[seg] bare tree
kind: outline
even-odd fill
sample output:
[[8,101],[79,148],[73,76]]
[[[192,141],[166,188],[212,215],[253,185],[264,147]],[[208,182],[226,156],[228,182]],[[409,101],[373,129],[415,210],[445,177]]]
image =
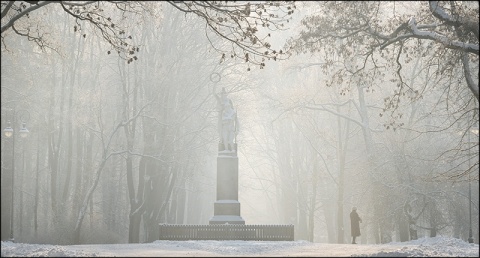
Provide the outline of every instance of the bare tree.
[[[83,203],[78,214],[77,219],[75,226],[74,233],[74,238],[73,242],[77,244],[80,243],[80,231],[85,214],[94,192],[96,189],[100,179],[100,176],[107,162],[112,156],[130,152],[127,150],[113,150],[111,145],[115,135],[120,132],[119,130],[135,121],[143,112],[143,110],[151,103],[147,103],[147,104],[141,107],[136,114],[135,114],[127,120],[122,120],[116,124],[111,132],[106,133],[102,125],[99,125],[100,130],[91,129],[94,131],[96,131],[97,135],[101,140],[103,149],[100,164],[95,168],[95,172],[92,184],[90,187],[83,200]],[[100,109],[97,114],[97,118],[101,124],[103,120],[102,110]]]

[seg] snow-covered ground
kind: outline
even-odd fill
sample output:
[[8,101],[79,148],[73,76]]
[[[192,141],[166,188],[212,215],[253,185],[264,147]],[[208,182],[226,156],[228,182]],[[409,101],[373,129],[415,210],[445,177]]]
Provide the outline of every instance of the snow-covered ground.
[[327,244],[304,241],[211,241],[157,241],[145,244],[118,244],[96,245],[79,245],[65,246],[1,242],[1,256],[60,257],[123,256],[144,257],[199,256],[272,256],[284,257],[289,256],[298,256],[303,257],[307,256],[322,257],[348,256],[391,257],[447,257],[479,257],[479,244],[471,244],[459,239],[447,237],[437,237],[433,238],[423,238],[416,240],[402,243],[396,242],[378,245]]

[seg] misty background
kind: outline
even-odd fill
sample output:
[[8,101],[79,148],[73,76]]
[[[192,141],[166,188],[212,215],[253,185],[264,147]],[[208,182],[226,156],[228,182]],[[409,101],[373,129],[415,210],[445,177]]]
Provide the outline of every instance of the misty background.
[[[218,140],[216,100],[214,94],[225,88],[237,111],[240,127],[237,137],[239,165],[239,199],[242,217],[247,224],[294,224],[296,240],[329,243],[350,243],[350,210],[355,205],[362,220],[360,243],[383,243],[409,240],[409,215],[414,216],[418,237],[441,235],[467,240],[469,231],[469,182],[471,187],[471,223],[474,241],[478,244],[478,188],[478,101],[465,85],[461,66],[446,72],[440,78],[432,76],[430,65],[420,57],[402,66],[405,81],[424,90],[407,92],[405,99],[390,108],[386,103],[399,91],[392,79],[396,70],[383,62],[383,74],[354,74],[347,79],[338,77],[324,66],[330,60],[320,53],[301,49],[285,60],[267,61],[265,67],[220,54],[229,51],[229,43],[205,29],[205,21],[194,15],[187,15],[166,2],[149,4],[148,12],[119,14],[105,6],[120,26],[126,26],[136,46],[134,61],[123,60],[88,24],[80,21],[82,32],[74,31],[75,19],[63,14],[59,6],[46,6],[29,15],[31,20],[49,41],[51,48],[40,49],[37,44],[17,35],[2,34],[1,75],[1,128],[13,127],[15,133],[25,125],[29,132],[27,137],[1,137],[2,195],[13,187],[13,231],[15,242],[61,244],[152,242],[158,239],[158,224],[207,224],[213,213],[216,189],[216,161]],[[285,31],[272,32],[271,45],[277,48],[296,45],[294,40],[303,29],[301,18],[317,11],[316,3],[300,2]],[[353,57],[345,62],[338,56],[331,59],[341,67],[362,66],[362,61]],[[3,231],[3,220],[11,215],[10,202],[2,200],[2,239],[10,233]],[[478,71],[478,53],[472,69]],[[397,5],[397,13],[405,8],[411,5]],[[10,184],[13,161],[14,185]]]

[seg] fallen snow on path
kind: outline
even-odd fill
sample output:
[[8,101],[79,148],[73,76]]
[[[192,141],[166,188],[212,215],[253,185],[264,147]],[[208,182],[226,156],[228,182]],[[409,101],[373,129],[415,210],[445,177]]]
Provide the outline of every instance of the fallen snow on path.
[[347,256],[362,257],[479,257],[479,244],[471,244],[459,239],[447,237],[436,237],[432,238],[422,238],[417,240],[405,242],[395,242],[377,245],[365,245],[312,243],[307,241],[156,241],[152,243],[136,244],[75,245],[68,246],[1,242],[1,257],[8,257],[22,256],[37,257],[117,257],[122,256],[145,257],[200,256],[251,256],[255,257],[262,256],[273,256],[282,257],[295,256],[304,257],[308,256],[317,257],[343,257]]

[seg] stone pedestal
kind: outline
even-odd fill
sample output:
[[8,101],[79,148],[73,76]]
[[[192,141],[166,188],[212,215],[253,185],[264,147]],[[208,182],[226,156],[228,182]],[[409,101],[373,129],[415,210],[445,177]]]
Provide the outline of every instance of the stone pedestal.
[[238,200],[238,157],[236,156],[236,152],[223,151],[219,151],[219,154],[217,158],[217,184],[216,201],[214,204],[214,216],[210,219],[209,224],[245,224],[245,222],[240,215],[240,204]]

